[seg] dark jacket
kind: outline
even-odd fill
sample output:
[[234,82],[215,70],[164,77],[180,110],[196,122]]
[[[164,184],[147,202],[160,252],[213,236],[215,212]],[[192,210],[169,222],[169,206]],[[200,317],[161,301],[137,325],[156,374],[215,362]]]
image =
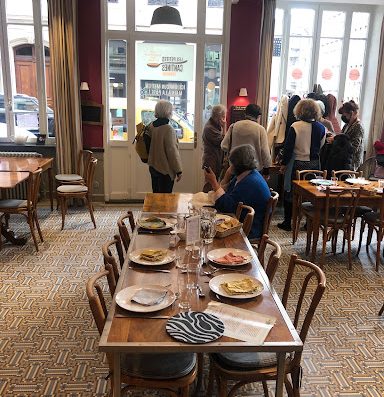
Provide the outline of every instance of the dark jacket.
[[327,157],[325,169],[327,170],[327,177],[330,178],[333,170],[353,170],[352,165],[353,148],[348,135],[342,134],[336,135],[329,151],[328,157]]

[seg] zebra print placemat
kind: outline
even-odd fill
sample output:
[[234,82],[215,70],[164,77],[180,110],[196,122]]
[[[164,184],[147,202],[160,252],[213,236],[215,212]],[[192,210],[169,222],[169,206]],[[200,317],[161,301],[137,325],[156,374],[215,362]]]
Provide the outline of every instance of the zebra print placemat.
[[224,332],[224,324],[219,318],[211,314],[200,312],[190,311],[192,312],[185,312],[177,314],[168,320],[166,327],[166,331],[175,339],[186,343],[207,343],[215,340],[221,337]]

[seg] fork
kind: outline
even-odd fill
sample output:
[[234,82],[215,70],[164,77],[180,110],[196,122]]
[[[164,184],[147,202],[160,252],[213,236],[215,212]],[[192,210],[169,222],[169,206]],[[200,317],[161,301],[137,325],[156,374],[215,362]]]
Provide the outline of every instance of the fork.
[[166,273],[170,273],[170,270],[162,269],[140,269],[130,266],[127,268],[134,270],[145,272],[157,272]]
[[214,270],[210,271],[203,271],[202,273],[205,275],[209,276],[214,274],[219,271],[223,271],[228,272],[232,271],[237,272],[242,272],[246,271],[244,269],[240,270],[239,269],[223,268],[215,268]]

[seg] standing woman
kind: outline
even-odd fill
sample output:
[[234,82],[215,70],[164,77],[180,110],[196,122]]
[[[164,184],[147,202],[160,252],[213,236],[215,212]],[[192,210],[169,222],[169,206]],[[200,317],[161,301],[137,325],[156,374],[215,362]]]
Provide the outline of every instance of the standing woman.
[[[220,146],[224,136],[224,130],[226,118],[226,106],[219,104],[217,105],[213,106],[210,119],[207,122],[204,127],[202,138],[203,142],[203,156],[202,160],[203,166],[207,166],[213,171],[218,179],[221,171],[223,156],[223,152]],[[202,191],[206,192],[212,190],[211,184],[206,180]]]
[[321,116],[321,111],[319,105],[313,99],[303,99],[297,103],[294,109],[294,115],[298,121],[294,122],[291,126],[287,135],[284,147],[284,152],[282,161],[281,172],[285,174],[284,181],[284,221],[276,225],[281,229],[291,231],[292,207],[292,179],[296,179],[296,170],[319,170],[320,165],[319,156],[320,150],[325,141],[325,127],[318,121]]
[[352,145],[353,149],[352,158],[352,170],[357,170],[362,163],[363,157],[363,146],[364,130],[362,126],[358,117],[358,112],[359,106],[352,100],[347,102],[346,102],[340,107],[338,111],[341,116],[342,121],[345,123],[343,127],[341,132],[348,136]]
[[149,133],[151,140],[148,162],[152,183],[152,187],[153,193],[172,193],[174,180],[179,181],[182,175],[182,166],[178,146],[178,142],[175,131],[169,123],[172,114],[173,108],[171,103],[164,100],[159,100],[155,107],[155,115],[156,119],[149,127]]

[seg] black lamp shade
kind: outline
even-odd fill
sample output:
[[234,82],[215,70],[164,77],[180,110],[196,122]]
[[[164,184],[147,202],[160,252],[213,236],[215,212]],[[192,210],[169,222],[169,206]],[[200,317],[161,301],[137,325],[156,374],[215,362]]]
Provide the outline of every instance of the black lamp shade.
[[166,24],[177,25],[182,26],[182,23],[179,11],[176,8],[168,6],[163,6],[154,10],[151,22],[151,25]]

